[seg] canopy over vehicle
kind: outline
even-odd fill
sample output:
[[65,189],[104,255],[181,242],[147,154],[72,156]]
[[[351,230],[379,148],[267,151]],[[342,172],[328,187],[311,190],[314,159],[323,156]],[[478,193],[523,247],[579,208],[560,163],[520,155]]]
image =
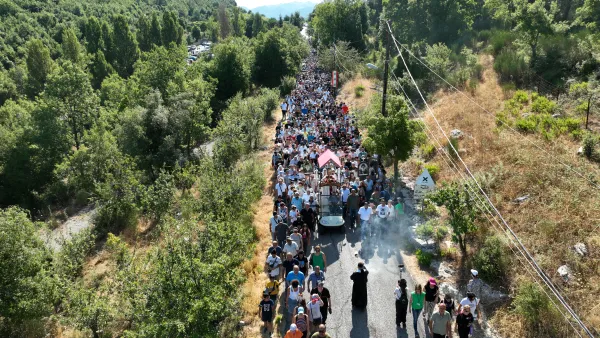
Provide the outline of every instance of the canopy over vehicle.
[[327,150],[318,157],[319,173],[319,217],[319,221],[320,229],[341,227],[342,231],[344,228],[343,210],[340,192],[341,182],[341,169],[342,165],[338,156],[330,150]]

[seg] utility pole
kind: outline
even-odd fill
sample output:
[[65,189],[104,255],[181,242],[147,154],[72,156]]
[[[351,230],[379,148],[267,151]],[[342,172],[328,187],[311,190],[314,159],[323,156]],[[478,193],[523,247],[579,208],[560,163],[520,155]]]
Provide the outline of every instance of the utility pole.
[[389,47],[390,39],[390,33],[388,29],[386,27],[386,57],[384,65],[383,91],[382,100],[382,116],[387,117],[386,107],[387,95],[388,74],[389,70],[389,65],[390,45]]
[[337,79],[336,77],[336,81],[334,89],[333,87],[334,94],[333,92],[333,97],[336,98],[337,96],[337,87],[339,80],[339,71],[337,65],[337,60],[336,56],[337,52],[335,42],[336,44],[335,37],[334,35],[333,43],[334,61],[334,65]]

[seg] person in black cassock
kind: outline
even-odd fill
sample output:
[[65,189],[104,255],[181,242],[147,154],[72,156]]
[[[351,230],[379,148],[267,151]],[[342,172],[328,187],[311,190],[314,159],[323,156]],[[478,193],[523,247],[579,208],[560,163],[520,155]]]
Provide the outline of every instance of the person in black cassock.
[[368,272],[363,263],[359,261],[357,270],[349,277],[353,280],[352,303],[353,306],[364,309],[367,305],[367,292]]

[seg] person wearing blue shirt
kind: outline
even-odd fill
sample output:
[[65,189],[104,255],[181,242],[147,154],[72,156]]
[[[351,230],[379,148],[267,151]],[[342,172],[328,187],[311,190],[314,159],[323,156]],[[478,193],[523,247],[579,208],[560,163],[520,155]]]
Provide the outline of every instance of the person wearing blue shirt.
[[286,283],[290,283],[294,280],[298,280],[300,284],[302,292],[304,290],[305,282],[305,275],[300,271],[299,270],[299,266],[297,265],[293,267],[293,271],[289,272],[286,278]]

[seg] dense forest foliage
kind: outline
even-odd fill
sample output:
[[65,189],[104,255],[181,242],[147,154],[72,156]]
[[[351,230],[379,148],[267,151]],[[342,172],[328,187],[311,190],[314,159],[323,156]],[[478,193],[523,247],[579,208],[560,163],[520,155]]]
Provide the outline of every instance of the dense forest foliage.
[[[113,1],[73,1],[0,0],[0,207],[0,248],[2,276],[0,280],[0,336],[37,337],[60,334],[63,327],[95,336],[164,337],[235,335],[230,325],[239,315],[239,297],[232,297],[243,276],[240,266],[255,238],[249,206],[260,196],[264,182],[262,168],[248,154],[260,147],[260,128],[278,105],[281,80],[297,73],[309,50],[299,31],[304,21],[297,15],[275,20],[237,8],[234,1],[199,0]],[[45,234],[82,208],[94,207],[93,227],[61,242],[57,248],[44,242]],[[198,44],[199,39],[213,42],[211,49],[192,62],[185,44]],[[85,271],[87,257],[100,254],[108,262],[105,271]],[[202,144],[213,141],[213,157],[205,156]],[[146,242],[144,250],[138,250],[140,237]]]

